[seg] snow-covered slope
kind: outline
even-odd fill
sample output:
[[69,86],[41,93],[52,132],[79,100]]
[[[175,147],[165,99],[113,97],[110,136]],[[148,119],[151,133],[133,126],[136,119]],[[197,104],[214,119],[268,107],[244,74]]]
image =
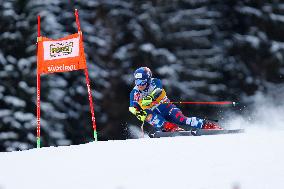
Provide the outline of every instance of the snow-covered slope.
[[244,134],[211,136],[166,138],[160,139],[151,139],[147,138],[136,140],[95,142],[77,146],[51,147],[18,152],[0,153],[0,189],[54,189],[58,188],[79,189],[88,189],[92,188],[105,189],[155,189],[159,188],[168,189],[176,188],[183,189],[230,189],[234,188],[249,189],[257,189],[284,188],[284,131],[250,131]]

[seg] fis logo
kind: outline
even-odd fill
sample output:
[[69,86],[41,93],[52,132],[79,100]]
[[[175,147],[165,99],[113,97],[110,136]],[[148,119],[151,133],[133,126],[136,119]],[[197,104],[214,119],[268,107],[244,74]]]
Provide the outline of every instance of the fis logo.
[[61,42],[53,44],[50,44],[50,57],[58,57],[71,54],[73,49],[73,42],[68,41],[66,42]]

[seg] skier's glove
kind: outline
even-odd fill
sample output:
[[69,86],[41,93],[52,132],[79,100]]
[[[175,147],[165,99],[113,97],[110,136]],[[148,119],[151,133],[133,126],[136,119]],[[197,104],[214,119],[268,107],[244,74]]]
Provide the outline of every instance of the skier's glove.
[[141,121],[145,121],[147,115],[146,111],[140,110],[141,111],[138,110],[134,107],[129,107],[129,111],[133,114]]
[[147,96],[143,98],[141,104],[143,105],[141,106],[146,106],[150,105],[153,101],[153,97],[150,95]]
[[136,116],[140,121],[144,122],[147,116],[147,114],[145,110],[140,110],[142,111],[138,111],[136,114]]

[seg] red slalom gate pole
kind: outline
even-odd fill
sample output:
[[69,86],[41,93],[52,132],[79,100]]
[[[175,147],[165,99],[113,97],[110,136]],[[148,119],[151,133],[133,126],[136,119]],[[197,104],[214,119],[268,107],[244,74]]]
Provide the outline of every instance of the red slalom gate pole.
[[93,105],[92,96],[90,88],[88,73],[88,69],[86,67],[85,71],[86,81],[87,86],[88,94],[90,105],[90,107],[92,119],[94,134],[94,138],[96,142],[98,140],[97,137],[96,122],[94,114],[94,109]]
[[[40,74],[38,70],[37,69],[37,148],[40,148],[40,142],[41,144],[40,139]],[[38,36],[37,41],[41,40],[40,39],[41,34],[40,31],[40,15],[38,15]],[[38,49],[38,42],[37,44],[37,51]],[[37,60],[39,57],[37,54],[37,56]],[[37,61],[38,64],[38,60]],[[38,69],[38,65],[37,68]]]
[[[80,23],[79,18],[78,11],[79,10],[75,9],[75,13],[76,23],[78,28],[78,32],[81,32]],[[82,36],[81,35],[81,37],[82,37]]]
[[[88,96],[90,105],[90,109],[91,113],[93,127],[94,133],[94,138],[96,142],[98,139],[97,137],[96,122],[94,114],[94,109],[92,97],[92,93],[91,93],[89,77],[88,73],[88,69],[87,66],[84,70],[86,79],[86,83],[88,92]],[[76,8],[75,11],[76,23],[78,28],[78,32],[80,36],[80,40],[83,41],[83,36],[81,31],[79,18],[78,11]]]

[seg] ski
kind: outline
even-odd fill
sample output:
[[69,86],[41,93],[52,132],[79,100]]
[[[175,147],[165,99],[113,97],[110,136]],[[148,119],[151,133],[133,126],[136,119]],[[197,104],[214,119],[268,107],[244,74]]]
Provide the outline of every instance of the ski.
[[199,130],[184,131],[174,132],[160,132],[160,131],[150,134],[150,137],[155,138],[169,137],[184,136],[194,136],[211,135],[228,134],[244,133],[244,129],[236,129],[228,130],[224,129],[220,130],[210,129],[203,129]]

